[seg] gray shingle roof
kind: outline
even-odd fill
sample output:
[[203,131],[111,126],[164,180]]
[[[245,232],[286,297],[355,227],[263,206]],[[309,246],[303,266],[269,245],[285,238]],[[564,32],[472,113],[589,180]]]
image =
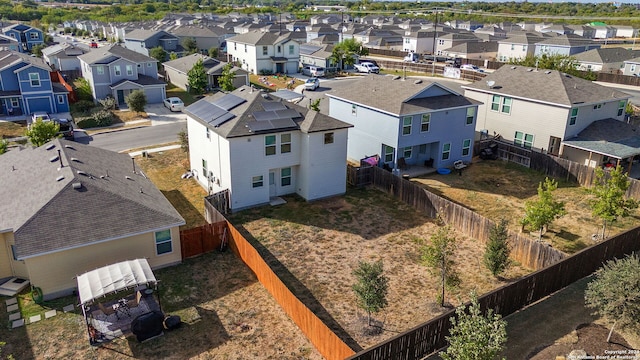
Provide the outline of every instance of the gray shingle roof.
[[[462,86],[463,88],[487,93],[498,94],[533,101],[559,105],[566,107],[571,107],[575,104],[585,104],[594,103],[616,99],[627,99],[631,95],[596,84],[590,81],[565,74],[555,70],[535,69],[519,66],[505,65],[487,76],[482,80],[469,85]],[[487,85],[487,81],[494,81],[494,85],[491,89]]]
[[[415,79],[395,80],[390,76],[380,76],[370,75],[356,82],[353,82],[351,86],[329,91],[327,96],[372,108],[396,115],[400,115],[429,110],[437,110],[455,107],[476,105],[480,103],[457,94],[450,89],[436,82],[424,81],[417,83]],[[420,93],[433,86],[441,88],[451,94],[430,98],[416,99]]]
[[623,62],[624,60],[628,60],[640,55],[640,50],[631,50],[620,47],[615,47],[611,48],[599,48],[580,53],[573,55],[577,61],[602,64],[615,63]]
[[636,126],[614,119],[610,118],[593,122],[575,137],[563,142],[566,144],[575,147],[596,152],[597,153],[621,159],[640,154],[640,129]]
[[137,40],[144,41],[152,37],[158,33],[160,32],[156,30],[136,29],[134,30],[125,34],[125,39],[128,40]]
[[566,34],[564,35],[560,35],[555,37],[544,39],[537,44],[549,45],[572,46],[570,47],[580,46],[584,46],[594,44],[593,40],[578,35],[570,34]]
[[112,45],[109,47],[104,47],[96,49],[78,57],[80,59],[90,65],[99,64],[107,64],[121,58],[129,60],[135,63],[152,62],[157,62],[157,60],[143,54],[130,50],[118,45]]
[[[137,166],[135,174],[130,156],[60,139],[56,139],[40,147],[12,150],[0,156],[0,196],[4,201],[0,202],[0,213],[12,215],[0,217],[0,230],[13,230],[17,256],[21,258],[35,256],[90,244],[185,224],[184,220],[152,182],[142,174]],[[82,183],[81,189],[74,189],[73,183]],[[59,150],[62,166],[58,158]]]
[[244,44],[259,45],[271,45],[285,41],[289,38],[289,33],[284,32],[281,36],[279,33],[272,32],[250,31],[249,32],[242,34],[237,35],[227,39],[227,41],[236,42]]
[[[227,63],[209,57],[201,54],[193,54],[163,63],[163,66],[171,68],[183,73],[188,73],[188,71],[192,69],[199,59],[202,59],[205,70],[207,74],[214,75],[220,74]],[[240,68],[234,66],[232,69],[233,72],[238,72],[242,73],[245,71]]]
[[445,50],[448,52],[455,52],[471,54],[477,53],[494,52],[498,50],[498,42],[488,41],[490,42],[466,42],[452,47]]
[[8,50],[0,51],[0,70],[12,66],[21,62],[27,65],[32,65],[51,72],[51,68],[46,64],[42,58],[33,57],[27,54]]
[[224,35],[228,32],[224,29],[216,26],[207,27],[193,26],[181,26],[172,30],[171,33],[176,36],[183,37],[207,37],[216,38]]

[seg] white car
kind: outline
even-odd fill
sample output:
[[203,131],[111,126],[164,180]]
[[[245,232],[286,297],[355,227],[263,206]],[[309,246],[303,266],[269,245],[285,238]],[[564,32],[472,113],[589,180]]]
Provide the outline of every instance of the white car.
[[307,79],[304,85],[305,86],[305,90],[309,90],[314,91],[319,87],[320,82],[318,78],[311,78]]
[[171,111],[182,111],[184,107],[184,103],[183,102],[180,98],[176,97],[169,97],[164,100],[164,106],[170,110]]
[[461,71],[462,70],[466,70],[480,72],[484,72],[484,70],[480,69],[478,66],[470,64],[464,64],[460,66]]

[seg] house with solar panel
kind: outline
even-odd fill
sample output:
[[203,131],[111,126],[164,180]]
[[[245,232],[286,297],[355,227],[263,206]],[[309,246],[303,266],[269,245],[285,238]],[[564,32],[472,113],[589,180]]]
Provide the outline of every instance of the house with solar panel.
[[346,190],[347,133],[351,125],[315,111],[282,100],[274,95],[256,90],[247,86],[243,86],[230,93],[219,93],[204,98],[187,107],[183,111],[187,116],[190,161],[194,177],[210,194],[228,190],[230,194],[230,209],[234,211],[280,201],[280,195],[297,194],[309,201],[343,194]]

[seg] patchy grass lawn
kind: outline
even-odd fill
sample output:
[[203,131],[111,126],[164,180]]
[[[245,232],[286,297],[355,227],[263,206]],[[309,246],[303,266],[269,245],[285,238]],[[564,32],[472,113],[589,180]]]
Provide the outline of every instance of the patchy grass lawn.
[[0,139],[4,139],[17,137],[24,136],[26,131],[26,121],[17,122],[5,121],[0,121]]
[[[462,176],[453,173],[449,175],[433,174],[411,180],[423,185],[432,192],[465,206],[495,221],[503,218],[508,220],[510,229],[519,232],[521,228],[520,221],[524,214],[525,201],[537,198],[538,184],[544,181],[545,175],[515,164],[501,161],[486,161],[478,160],[463,171]],[[567,215],[553,222],[547,231],[543,236],[543,240],[562,251],[569,253],[574,253],[593,244],[592,235],[601,231],[601,221],[593,217],[588,202],[590,196],[585,189],[574,183],[559,180],[558,189],[553,193],[556,199],[564,202]],[[608,237],[637,226],[639,217],[636,211],[632,216],[614,223],[607,232]],[[530,236],[537,239],[538,234],[535,230]]]
[[[166,332],[164,336],[139,344],[134,337],[122,338],[95,349],[88,342],[84,321],[80,309],[73,313],[61,313],[62,306],[78,302],[77,298],[67,297],[40,306],[33,303],[29,293],[22,294],[19,299],[24,317],[33,314],[42,314],[53,307],[59,311],[57,316],[23,327],[11,330],[6,326],[0,327],[0,340],[7,343],[1,350],[2,359],[11,355],[16,359],[117,359],[130,358],[153,359],[283,359],[292,360],[302,359],[321,360],[320,355],[241,261],[231,251],[223,253],[209,253],[193,259],[186,260],[183,264],[154,271],[161,285],[160,292],[162,308],[165,313],[180,316],[184,324],[180,329]],[[0,297],[0,318],[7,320],[8,316],[4,302],[5,297]]]
[[167,84],[166,92],[166,96],[169,97],[177,97],[181,99],[185,105],[185,107],[190,105],[196,101],[197,101],[197,98],[193,95],[172,84],[168,83],[170,84]]
[[[257,87],[264,88],[275,91],[279,89],[290,89],[292,90],[299,85],[303,84],[304,82],[296,78],[286,76],[268,75],[260,75],[250,74],[250,83]],[[266,83],[259,79],[266,79]],[[293,84],[290,83],[293,79]]]

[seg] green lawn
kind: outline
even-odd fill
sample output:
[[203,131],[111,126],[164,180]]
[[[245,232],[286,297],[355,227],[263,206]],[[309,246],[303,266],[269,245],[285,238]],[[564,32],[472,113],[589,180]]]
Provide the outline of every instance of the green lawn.
[[181,99],[184,103],[186,107],[187,106],[193,103],[198,100],[195,96],[169,83],[167,86],[166,91],[166,96],[169,97],[177,97]]

